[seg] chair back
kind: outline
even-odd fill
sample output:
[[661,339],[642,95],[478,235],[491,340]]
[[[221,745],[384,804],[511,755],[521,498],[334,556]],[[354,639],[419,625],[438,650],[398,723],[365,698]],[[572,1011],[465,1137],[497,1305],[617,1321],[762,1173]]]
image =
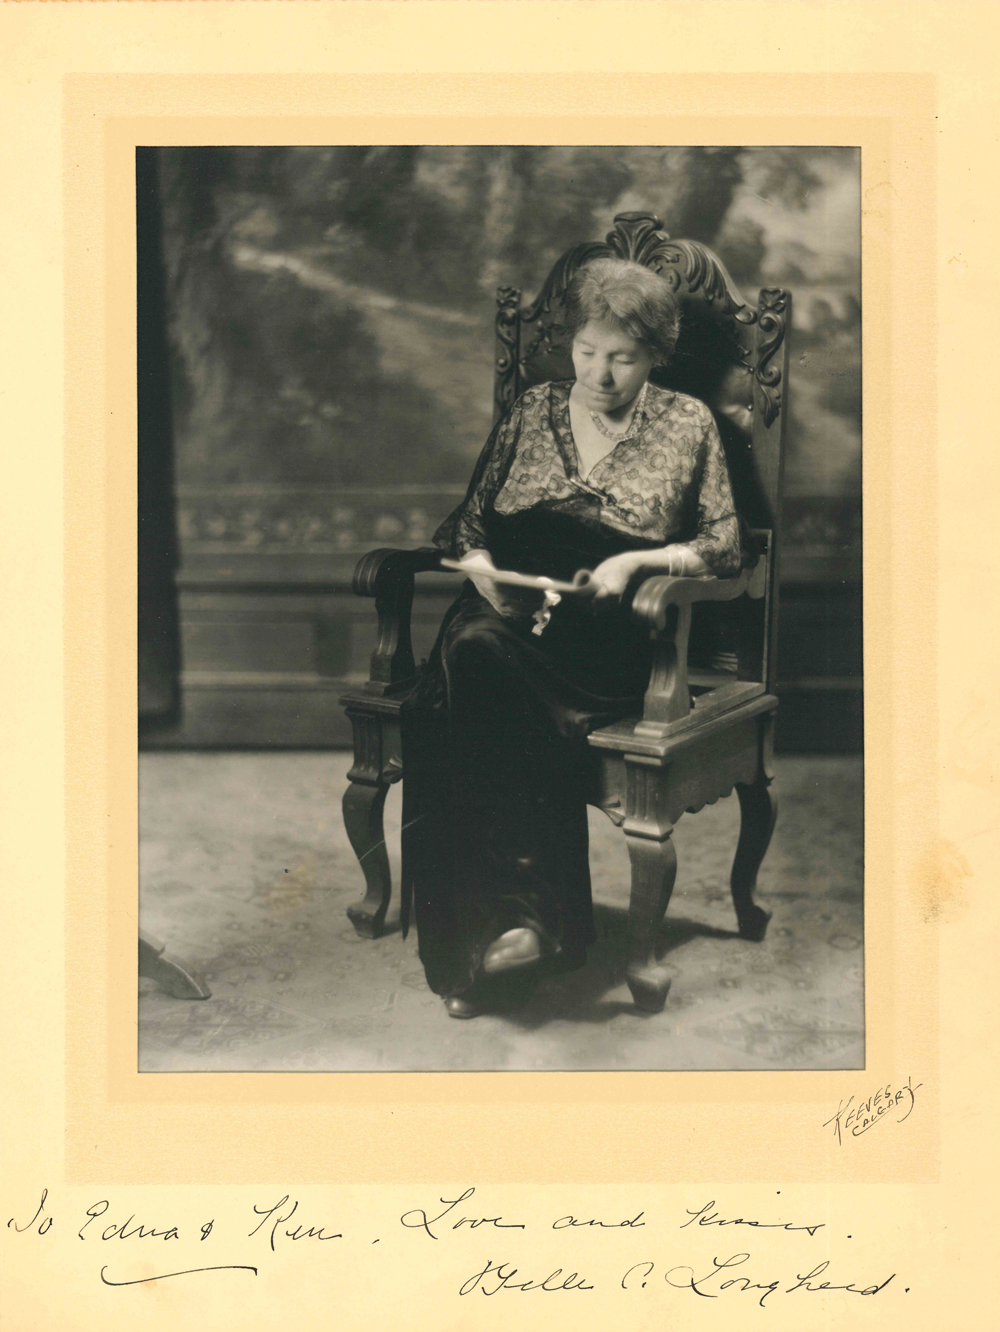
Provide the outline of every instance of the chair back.
[[597,257],[616,257],[640,263],[665,276],[682,303],[681,335],[669,365],[650,376],[653,383],[695,396],[712,409],[725,450],[738,510],[767,552],[763,599],[747,606],[748,599],[704,607],[692,639],[693,653],[704,663],[732,662],[740,679],[759,680],[774,690],[784,433],[787,416],[789,291],[778,288],[762,288],[756,308],[745,300],[717,255],[698,241],[672,240],[653,214],[630,212],[617,215],[605,241],[586,242],[570,249],[556,262],[534,301],[523,306],[519,289],[502,286],[497,293],[494,413],[498,419],[529,386],[548,380],[573,378],[569,332],[564,321],[565,292],[578,269]]

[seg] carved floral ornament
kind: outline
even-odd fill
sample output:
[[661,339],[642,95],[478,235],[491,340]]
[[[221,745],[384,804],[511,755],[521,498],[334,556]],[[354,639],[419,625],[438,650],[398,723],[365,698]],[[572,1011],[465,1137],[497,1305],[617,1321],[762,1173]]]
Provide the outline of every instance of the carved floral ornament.
[[[772,425],[781,408],[781,367],[773,362],[785,335],[787,292],[777,288],[763,288],[757,311],[745,302],[716,253],[698,241],[671,240],[660,219],[651,214],[631,212],[616,215],[615,224],[603,242],[587,242],[573,247],[558,260],[534,302],[519,309],[520,291],[509,286],[497,289],[496,346],[497,407],[504,410],[515,398],[519,369],[539,351],[554,352],[566,328],[550,318],[554,304],[560,304],[578,268],[599,257],[617,257],[642,264],[667,277],[673,290],[699,295],[731,322],[740,359],[753,372],[758,409],[766,426]],[[738,330],[758,325],[756,353],[752,356]],[[520,350],[520,325],[538,325],[530,344]]]

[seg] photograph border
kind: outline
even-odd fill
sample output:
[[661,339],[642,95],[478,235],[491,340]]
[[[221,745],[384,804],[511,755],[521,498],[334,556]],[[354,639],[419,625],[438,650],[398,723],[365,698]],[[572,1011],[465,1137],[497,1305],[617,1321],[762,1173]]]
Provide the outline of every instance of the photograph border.
[[[477,142],[600,143],[597,126],[614,124],[614,143],[832,143],[861,147],[863,192],[866,785],[866,881],[871,886],[897,882],[905,862],[931,855],[927,803],[910,818],[892,797],[893,773],[932,760],[934,703],[924,659],[911,648],[933,631],[933,595],[909,610],[904,640],[871,631],[891,620],[913,534],[898,525],[899,510],[917,517],[922,547],[933,524],[931,385],[903,411],[890,371],[904,344],[927,365],[933,324],[914,318],[928,303],[901,275],[932,239],[932,213],[907,207],[908,198],[930,196],[933,83],[929,76],[730,76],[698,76],[638,76],[630,86],[630,116],[621,116],[618,80],[514,76],[310,78],[71,77],[67,81],[65,132],[67,213],[81,224],[67,229],[68,429],[66,516],[70,549],[67,608],[69,767],[104,779],[71,788],[67,912],[69,1016],[67,1174],[76,1181],[136,1178],[137,1160],[123,1147],[155,1125],[164,1149],[139,1167],[144,1182],[248,1178],[240,1140],[249,1132],[264,1145],[252,1173],[321,1182],[330,1167],[316,1145],[333,1133],[345,1181],[410,1178],[415,1141],[421,1141],[420,1174],[455,1166],[450,1133],[474,1105],[482,1132],[465,1149],[503,1178],[519,1177],[513,1142],[485,1151],[527,1112],[556,1131],[569,1107],[586,1108],[586,1138],[612,1135],[613,1147],[588,1164],[588,1176],[616,1182],[650,1170],[640,1144],[663,1132],[662,1108],[671,1106],[670,1138],[680,1140],[691,1123],[715,1126],[682,1169],[722,1177],[712,1140],[731,1132],[734,1104],[766,1117],[773,1148],[764,1159],[733,1152],[723,1168],[733,1178],[929,1180],[937,1168],[937,1122],[930,1110],[904,1151],[871,1152],[865,1161],[801,1154],[793,1143],[805,1103],[819,1113],[845,1075],[828,1072],[174,1074],[150,1078],[135,1071],[135,526],[114,516],[135,513],[134,146],[182,143]],[[934,1072],[935,953],[932,934],[921,930],[899,894],[870,890],[866,908],[867,1081],[900,1074],[900,1061]],[[573,1133],[541,1165],[545,1178],[563,1178],[579,1154]],[[900,720],[898,688],[901,665],[924,721]],[[359,1149],[388,1114],[395,1117],[394,1134],[374,1156]],[[476,117],[488,94],[490,105],[517,104],[519,115]],[[240,114],[271,103],[281,108],[274,118]],[[188,1129],[178,1136],[173,1112],[183,1103]],[[906,476],[892,470],[905,438]],[[281,1135],[294,1106],[300,1132]],[[106,710],[84,703],[83,682]],[[870,575],[891,566],[894,581]],[[196,102],[200,116],[178,114]]]

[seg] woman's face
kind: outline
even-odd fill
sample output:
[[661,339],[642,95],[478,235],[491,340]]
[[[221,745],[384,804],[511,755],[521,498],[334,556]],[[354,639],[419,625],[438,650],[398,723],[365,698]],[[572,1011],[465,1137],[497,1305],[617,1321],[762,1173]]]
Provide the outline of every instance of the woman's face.
[[589,410],[610,413],[631,402],[639,392],[651,371],[655,358],[648,346],[627,334],[605,324],[589,322],[575,336],[572,346],[572,357],[577,380]]

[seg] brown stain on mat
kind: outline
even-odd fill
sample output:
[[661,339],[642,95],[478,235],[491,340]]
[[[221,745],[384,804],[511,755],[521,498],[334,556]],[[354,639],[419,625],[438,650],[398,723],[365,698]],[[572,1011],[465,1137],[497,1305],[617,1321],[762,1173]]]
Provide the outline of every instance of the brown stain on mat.
[[950,923],[960,918],[968,908],[969,902],[966,880],[973,876],[973,871],[967,859],[955,843],[945,838],[940,838],[936,849],[927,856],[917,875],[916,893],[922,917],[927,924]]
[[900,197],[898,192],[887,179],[865,188],[862,210],[862,216],[870,220],[888,221],[889,206],[891,202],[890,196],[895,196],[897,201]]

